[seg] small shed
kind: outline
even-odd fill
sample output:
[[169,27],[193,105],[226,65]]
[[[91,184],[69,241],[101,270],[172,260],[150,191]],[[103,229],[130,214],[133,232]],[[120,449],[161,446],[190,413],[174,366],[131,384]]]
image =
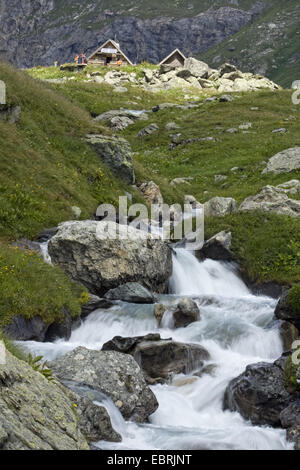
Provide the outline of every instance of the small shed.
[[133,65],[129,58],[124,54],[120,48],[120,44],[113,40],[109,39],[94,52],[88,59],[88,63],[94,65],[105,65],[103,66],[112,65]]
[[183,67],[185,62],[186,58],[182,52],[178,49],[176,49],[164,59],[159,65],[168,65],[176,67]]

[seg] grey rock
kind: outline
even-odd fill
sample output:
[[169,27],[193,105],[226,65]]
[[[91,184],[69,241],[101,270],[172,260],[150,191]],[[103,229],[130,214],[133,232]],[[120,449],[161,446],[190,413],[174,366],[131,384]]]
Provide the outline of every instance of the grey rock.
[[216,183],[222,182],[228,179],[228,176],[224,175],[215,175],[214,179]]
[[222,231],[206,241],[201,249],[196,251],[195,254],[198,259],[201,260],[208,258],[219,261],[232,261],[232,254],[230,250],[232,240],[232,236],[231,232],[226,231]]
[[277,128],[279,129],[275,129],[271,132],[275,134],[280,133],[286,133],[287,131],[287,129],[285,128]]
[[134,357],[146,375],[149,382],[166,382],[172,375],[182,373],[188,374],[194,370],[201,368],[210,357],[208,352],[201,346],[193,344],[187,344],[166,340],[159,341],[146,341],[138,344],[134,352]]
[[130,337],[125,337],[117,336],[112,339],[104,344],[101,351],[115,351],[121,353],[134,355],[135,348],[139,343],[147,341],[160,341],[161,339],[160,334],[149,334],[144,336]]
[[215,197],[210,200],[204,204],[204,210],[205,216],[224,216],[228,214],[234,213],[236,210],[236,202],[233,198]]
[[300,147],[293,147],[295,148],[290,148],[279,153],[273,156],[268,162],[267,167],[263,170],[262,174],[267,174],[269,173],[274,174],[287,173],[295,171],[300,170]]
[[152,124],[150,124],[143,129],[138,133],[138,137],[144,137],[152,134],[158,131],[159,129],[158,125],[154,123]]
[[290,351],[292,348],[294,341],[298,340],[299,338],[299,331],[294,324],[293,324],[288,321],[282,321],[280,327],[280,334],[282,339],[284,350],[285,351]]
[[136,282],[130,282],[108,291],[105,295],[105,299],[112,300],[119,300],[132,303],[143,304],[150,304],[155,302],[155,298],[153,294],[147,289],[140,284]]
[[5,325],[3,329],[4,333],[11,339],[21,341],[37,341],[41,342],[45,341],[46,334],[48,327],[40,316],[36,316],[31,319],[27,319],[20,315],[14,315],[11,320],[9,324]]
[[287,440],[291,442],[294,442],[295,446],[295,450],[300,450],[300,426],[296,426],[296,427],[289,428],[287,431]]
[[42,374],[33,370],[26,362],[19,360],[6,351],[6,365],[0,365],[0,450],[86,450],[90,449],[80,429],[79,423],[74,410],[73,404],[62,390],[54,383],[49,382]]
[[36,240],[39,243],[44,243],[48,241],[57,233],[58,229],[57,227],[53,227],[53,228],[43,230],[38,236]]
[[122,138],[110,136],[105,136],[100,134],[98,135],[87,135],[87,142],[106,165],[120,178],[129,184],[135,184],[135,177],[132,160],[132,150],[128,141]]
[[290,199],[287,194],[283,193],[282,190],[277,188],[273,186],[267,186],[262,189],[260,193],[254,196],[250,196],[243,201],[239,208],[239,211],[255,211],[257,210],[265,212],[274,212],[278,214],[287,215],[293,217],[300,217],[300,201],[296,200]]
[[196,303],[190,298],[186,297],[179,302],[174,312],[173,311],[174,324],[175,328],[180,328],[185,327],[194,322],[199,321],[200,317],[200,312],[198,307]]
[[219,70],[219,73],[221,77],[226,74],[228,74],[234,72],[234,73],[238,71],[237,70],[236,66],[233,65],[228,63],[226,63],[222,65]]
[[170,122],[166,124],[165,129],[168,131],[174,130],[179,128],[179,126],[174,122]]
[[149,182],[142,183],[139,187],[140,190],[147,203],[150,205],[159,204],[157,205],[162,205],[164,202],[159,186],[154,182],[152,181],[147,181]]
[[275,311],[275,317],[280,320],[291,323],[300,331],[300,314],[296,315],[291,309],[288,304],[288,299],[289,289],[285,288],[277,304]]
[[230,95],[225,94],[221,96],[220,95],[219,101],[222,102],[229,102],[233,101],[234,98]]
[[[61,266],[70,277],[82,283],[94,294],[100,296],[109,290],[128,282],[140,282],[151,290],[160,291],[165,289],[165,283],[171,274],[172,270],[172,260],[170,248],[161,240],[139,230],[112,222],[80,221],[73,221],[60,224],[58,233],[51,240],[49,244],[49,252],[53,262]],[[109,231],[113,237],[106,236]],[[118,230],[119,236],[114,236]]]
[[263,425],[280,426],[281,422],[280,413],[291,403],[291,396],[287,391],[284,383],[283,368],[280,361],[276,361],[274,364],[266,363],[261,363],[250,365],[247,367],[245,372],[235,379],[231,381],[226,390],[224,400],[224,408],[233,411],[237,411],[246,419],[250,419],[254,425]]
[[16,124],[19,122],[21,115],[21,107],[16,105],[10,105],[12,106],[6,105],[1,105],[0,103],[0,121],[6,121],[10,124]]
[[87,303],[82,305],[81,312],[81,318],[85,318],[91,313],[98,309],[108,309],[110,308],[115,304],[107,299],[101,298],[95,295],[90,294],[90,298],[88,302]]
[[207,78],[210,70],[210,67],[205,63],[201,61],[195,59],[191,57],[190,57],[185,60],[184,67],[184,69],[190,73],[190,74],[196,78]]
[[79,384],[88,386],[109,396],[120,410],[125,419],[140,422],[145,422],[150,415],[157,409],[158,405],[157,401],[154,395],[148,387],[138,365],[133,358],[129,355],[111,351],[98,351],[90,350],[80,347],[48,364],[60,381],[71,381]]
[[165,305],[161,304],[156,304],[154,308],[154,316],[156,317],[158,324],[158,326],[160,326],[165,312],[167,311],[167,307]]
[[280,419],[282,427],[287,429],[288,428],[292,428],[299,427],[300,429],[300,400],[298,399],[292,403],[287,406],[280,414]]

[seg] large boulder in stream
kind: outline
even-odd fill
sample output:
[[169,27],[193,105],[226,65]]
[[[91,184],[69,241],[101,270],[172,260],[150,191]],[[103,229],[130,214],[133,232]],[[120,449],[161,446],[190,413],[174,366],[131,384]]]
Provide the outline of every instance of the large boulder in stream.
[[293,395],[288,392],[285,386],[284,376],[285,358],[281,358],[274,363],[261,363],[249,365],[241,375],[231,381],[226,390],[224,400],[224,408],[233,411],[237,411],[246,419],[257,425],[262,425],[281,426],[281,412],[290,405],[293,399]]
[[135,421],[140,423],[145,422],[150,415],[156,411],[158,404],[155,396],[147,385],[140,369],[135,360],[129,355],[113,351],[102,351],[90,350],[83,347],[82,346],[48,364],[59,380],[66,383],[71,382],[75,384],[85,385],[93,389],[101,392],[111,398],[122,414],[125,419]]
[[58,385],[47,380],[41,373],[34,371],[30,365],[18,359],[5,350],[6,359],[5,364],[0,364],[0,450],[88,450],[89,446],[81,431],[79,421],[74,410],[74,404]]
[[103,295],[109,290],[130,282],[138,282],[153,291],[161,292],[165,291],[166,283],[172,272],[172,253],[167,244],[147,233],[127,226],[105,221],[99,222],[89,221],[75,221],[63,223],[59,226],[58,232],[51,240],[49,244],[49,252],[54,263],[59,265],[71,278],[82,283],[95,295]]
[[109,350],[117,351],[132,355],[143,371],[147,382],[151,384],[158,383],[163,383],[169,380],[175,374],[183,373],[187,374],[193,371],[200,371],[203,367],[205,361],[209,360],[210,356],[207,350],[201,346],[196,344],[188,344],[176,342],[171,339],[161,339],[159,334],[150,334],[145,336],[130,338],[115,337],[103,346],[103,350],[107,351]]
[[179,301],[178,305],[173,313],[174,324],[175,328],[180,328],[185,327],[194,322],[198,321],[200,318],[200,312],[196,302],[187,297]]
[[140,284],[136,282],[131,282],[122,285],[116,288],[109,291],[105,294],[105,299],[112,300],[120,300],[125,302],[141,304],[151,304],[155,302],[155,298],[153,294],[147,289]]

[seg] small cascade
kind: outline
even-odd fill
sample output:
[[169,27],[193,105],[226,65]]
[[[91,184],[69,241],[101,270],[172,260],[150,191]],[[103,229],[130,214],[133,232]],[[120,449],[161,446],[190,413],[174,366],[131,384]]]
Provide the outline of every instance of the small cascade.
[[235,297],[244,296],[250,294],[249,290],[242,281],[236,274],[235,269],[230,263],[223,263],[209,259],[201,263],[197,259],[192,252],[182,248],[177,248],[173,257],[173,273],[169,283],[169,287],[170,293],[181,295],[217,295],[227,297]]
[[159,402],[159,408],[150,418],[150,422],[142,425],[125,421],[116,407],[107,397],[96,399],[98,404],[107,408],[115,428],[123,437],[122,443],[110,443],[102,441],[95,444],[95,448],[111,450],[159,449],[164,450],[217,450],[221,449],[248,450],[277,450],[292,449],[292,444],[287,442],[284,430],[255,426],[242,418],[240,414],[223,410],[223,399],[225,390],[229,382],[243,372],[248,364],[260,362],[272,362],[282,354],[282,346],[278,327],[269,327],[273,318],[276,301],[267,297],[253,296],[238,275],[233,265],[210,260],[199,262],[192,252],[178,248],[174,252],[173,273],[169,283],[170,294],[159,296],[159,302],[173,308],[183,296],[191,296],[200,309],[200,320],[184,328],[175,329],[170,315],[165,315],[160,329],[153,314],[153,305],[139,305],[119,302],[109,310],[100,309],[89,315],[79,328],[73,332],[69,341],[59,340],[54,343],[42,343],[31,342],[23,343],[25,347],[36,354],[43,354],[45,358],[52,359],[81,345],[91,349],[100,349],[105,342],[116,336],[135,336],[159,332],[162,338],[172,338],[176,341],[199,344],[209,351],[211,369],[201,376],[193,376],[192,370],[174,377],[170,383],[151,387]]

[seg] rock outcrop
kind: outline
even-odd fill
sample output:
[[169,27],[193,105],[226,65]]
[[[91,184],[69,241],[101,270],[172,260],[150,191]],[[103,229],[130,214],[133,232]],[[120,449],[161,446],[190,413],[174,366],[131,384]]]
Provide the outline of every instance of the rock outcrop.
[[120,178],[129,184],[134,184],[135,178],[132,160],[132,152],[131,147],[128,141],[120,137],[106,136],[99,134],[87,136],[87,142],[106,165]]
[[6,351],[6,363],[0,366],[0,450],[86,450],[90,449],[81,431],[73,404],[62,390],[54,383],[49,382],[43,375],[35,371],[25,362],[19,360]]
[[100,121],[104,121],[110,125],[110,127],[117,131],[121,131],[125,129],[130,125],[134,124],[135,121],[140,120],[148,120],[148,114],[144,113],[139,113],[128,110],[120,110],[113,110],[109,111],[97,116],[95,119],[96,122]]
[[257,195],[246,198],[239,207],[239,211],[255,211],[257,210],[265,212],[274,212],[278,214],[291,216],[292,217],[300,217],[300,201],[288,198],[288,195],[279,188],[272,186],[268,185],[263,188]]
[[94,294],[100,296],[108,291],[128,282],[138,282],[153,291],[161,291],[165,290],[165,284],[172,272],[172,261],[171,250],[163,241],[154,238],[149,234],[130,227],[116,224],[114,222],[77,221],[60,224],[58,233],[52,238],[49,244],[49,252],[54,263],[62,267],[71,278],[82,283]]
[[232,254],[230,250],[232,240],[232,236],[231,232],[226,231],[222,231],[212,237],[204,243],[203,247],[195,252],[197,258],[202,261],[207,258],[219,261],[232,261]]
[[273,174],[288,173],[300,170],[300,147],[293,147],[278,153],[271,158],[268,162],[267,167],[263,170],[262,174]]
[[89,350],[79,346],[78,348],[54,361],[49,363],[49,366],[59,380],[88,386],[109,396],[120,410],[125,419],[143,423],[157,408],[158,404],[154,394],[147,386],[143,376],[138,365],[130,355],[120,353],[113,351],[99,351]]
[[215,197],[205,203],[204,206],[204,212],[205,216],[217,216],[219,217],[227,215],[232,213],[236,211],[236,201],[232,198],[219,197]]

